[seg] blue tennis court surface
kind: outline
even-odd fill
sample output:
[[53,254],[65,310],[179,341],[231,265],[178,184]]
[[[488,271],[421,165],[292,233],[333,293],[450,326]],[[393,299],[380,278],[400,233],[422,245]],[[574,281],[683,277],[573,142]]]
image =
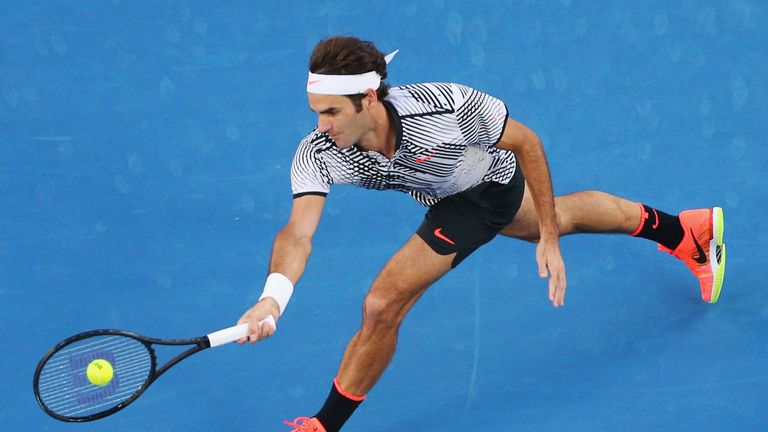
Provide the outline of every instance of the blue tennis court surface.
[[684,266],[647,241],[626,236],[573,236],[561,241],[570,283],[564,309],[554,310],[547,300],[546,284],[538,279],[532,244],[497,238],[430,289],[405,321],[393,364],[348,424],[349,431],[671,431],[762,431],[768,429],[768,313],[766,251],[768,96],[768,8],[764,1],[534,2],[395,1],[366,7],[357,2],[269,2],[117,1],[96,2],[5,1],[0,7],[0,312],[2,332],[0,429],[11,431],[283,431],[282,420],[315,413],[325,399],[347,341],[359,326],[361,300],[379,269],[416,229],[425,210],[404,194],[336,187],[329,197],[310,263],[275,337],[255,347],[224,346],[190,358],[167,373],[129,408],[98,422],[70,426],[51,419],[36,406],[31,381],[37,361],[52,345],[69,335],[94,328],[119,328],[164,338],[195,337],[233,324],[260,295],[274,234],[288,218],[291,200],[288,170],[296,144],[315,124],[304,93],[308,56],[317,40],[337,32],[375,41],[382,51],[402,50],[390,66],[390,84],[455,80],[503,98],[512,116],[536,130],[545,142],[557,194],[597,188],[675,213],[687,208],[722,206],[725,212],[728,267],[723,293],[715,306],[700,302],[697,283]]

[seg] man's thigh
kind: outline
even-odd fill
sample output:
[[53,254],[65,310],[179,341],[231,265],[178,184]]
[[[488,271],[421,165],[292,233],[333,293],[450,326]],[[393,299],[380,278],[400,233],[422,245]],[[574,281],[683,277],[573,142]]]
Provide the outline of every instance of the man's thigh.
[[526,182],[521,205],[513,220],[504,228],[499,233],[505,236],[512,237],[530,241],[538,241],[539,233],[538,219],[535,207],[529,187]]
[[401,249],[396,252],[377,276],[371,288],[371,293],[383,300],[400,304],[410,307],[426,290],[434,282],[451,270],[451,263],[455,254],[445,255],[439,255],[428,246],[419,236],[414,234]]

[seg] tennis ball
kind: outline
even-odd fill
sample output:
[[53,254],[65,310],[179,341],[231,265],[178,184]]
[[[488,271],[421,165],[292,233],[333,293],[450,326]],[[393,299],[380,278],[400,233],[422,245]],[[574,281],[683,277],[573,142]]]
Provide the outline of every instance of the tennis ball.
[[86,374],[89,381],[93,384],[99,386],[103,386],[109,384],[113,378],[114,372],[112,365],[107,360],[101,359],[96,359],[89,363],[87,367]]

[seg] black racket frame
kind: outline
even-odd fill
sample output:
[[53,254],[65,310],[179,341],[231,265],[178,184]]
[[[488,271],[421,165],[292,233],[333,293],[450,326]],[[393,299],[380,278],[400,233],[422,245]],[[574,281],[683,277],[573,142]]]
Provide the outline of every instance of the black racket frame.
[[[128,406],[146,391],[152,383],[169,369],[186,358],[210,347],[210,342],[207,336],[188,339],[164,339],[148,337],[117,329],[100,329],[83,332],[70,337],[62,341],[50,349],[39,362],[35,371],[33,382],[34,394],[39,405],[47,414],[56,419],[66,422],[84,422],[96,420],[113,414]],[[144,383],[133,395],[111,408],[86,416],[74,417],[61,415],[48,408],[42,400],[39,391],[39,379],[43,368],[49,359],[60,350],[73,343],[89,338],[99,336],[119,336],[132,338],[143,344],[151,355],[151,366],[149,374]],[[194,346],[176,355],[157,370],[157,357],[152,345],[165,345],[169,346],[190,345]]]

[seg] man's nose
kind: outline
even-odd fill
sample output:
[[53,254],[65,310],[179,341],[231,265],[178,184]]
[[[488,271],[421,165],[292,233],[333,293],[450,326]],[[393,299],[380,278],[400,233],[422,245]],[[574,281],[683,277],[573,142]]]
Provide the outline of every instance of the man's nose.
[[318,119],[318,125],[317,125],[319,132],[328,132],[331,128],[331,123],[327,119],[319,118]]

